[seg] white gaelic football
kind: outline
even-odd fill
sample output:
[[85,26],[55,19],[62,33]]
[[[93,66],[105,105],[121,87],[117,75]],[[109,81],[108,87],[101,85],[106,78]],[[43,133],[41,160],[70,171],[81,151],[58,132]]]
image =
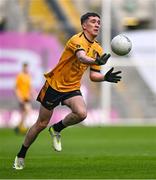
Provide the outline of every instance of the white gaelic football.
[[122,34],[120,34],[116,36],[112,39],[111,44],[111,48],[114,53],[120,56],[122,56],[126,55],[131,51],[132,47],[132,43],[128,37]]

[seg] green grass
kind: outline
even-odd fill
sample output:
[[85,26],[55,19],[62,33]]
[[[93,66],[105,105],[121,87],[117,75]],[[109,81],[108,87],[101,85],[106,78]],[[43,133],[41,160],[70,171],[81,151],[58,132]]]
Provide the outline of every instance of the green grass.
[[15,135],[12,129],[0,129],[0,179],[39,179],[101,179],[151,179],[156,179],[156,127],[100,127],[95,128],[75,127],[66,129],[62,133],[63,151],[60,153],[54,152],[51,147],[51,140],[49,135],[47,129],[43,131],[35,142],[28,151],[27,157],[25,162],[26,166],[24,170],[20,171],[12,169],[12,165],[14,158],[20,147],[24,137]]

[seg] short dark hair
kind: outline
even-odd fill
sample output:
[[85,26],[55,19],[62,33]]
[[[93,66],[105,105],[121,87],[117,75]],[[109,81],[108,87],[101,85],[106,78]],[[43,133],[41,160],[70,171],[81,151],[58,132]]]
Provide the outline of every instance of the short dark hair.
[[26,63],[25,61],[23,64],[23,67],[27,67],[28,65],[27,61]]
[[85,14],[81,16],[81,26],[89,17],[93,16],[94,17],[99,17],[100,19],[100,15],[94,12],[89,12],[85,13]]

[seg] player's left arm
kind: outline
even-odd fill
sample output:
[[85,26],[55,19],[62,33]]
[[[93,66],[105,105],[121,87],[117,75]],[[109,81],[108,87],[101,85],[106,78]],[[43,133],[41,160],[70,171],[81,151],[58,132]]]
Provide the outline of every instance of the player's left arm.
[[90,72],[90,79],[95,82],[99,82],[106,81],[113,83],[118,83],[121,79],[122,77],[118,75],[121,74],[121,71],[119,71],[113,72],[114,68],[111,68],[104,76],[101,72],[100,74],[100,70],[99,72],[91,69]]

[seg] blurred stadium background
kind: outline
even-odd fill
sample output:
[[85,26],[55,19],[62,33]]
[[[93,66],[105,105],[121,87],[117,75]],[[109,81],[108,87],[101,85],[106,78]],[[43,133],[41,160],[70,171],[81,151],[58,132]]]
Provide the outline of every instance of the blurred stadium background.
[[[19,117],[18,106],[14,94],[14,82],[16,74],[20,71],[22,62],[27,61],[30,65],[31,74],[33,75],[33,85],[38,92],[44,81],[43,74],[55,66],[59,58],[64,45],[68,38],[82,29],[79,22],[80,16],[88,11],[94,11],[102,15],[102,28],[101,33],[98,39],[103,45],[106,52],[110,52],[110,42],[111,38],[120,33],[124,33],[131,39],[133,46],[131,53],[125,57],[119,57],[112,55],[111,61],[103,69],[104,73],[110,66],[114,66],[122,71],[123,81],[117,85],[105,83],[93,83],[88,81],[88,76],[84,76],[82,88],[88,107],[88,118],[82,123],[85,125],[116,125],[120,124],[129,125],[142,125],[155,124],[156,122],[156,67],[156,1],[154,0],[116,0],[114,1],[108,0],[28,0],[0,0],[0,127],[16,127]],[[34,110],[30,116],[27,124],[31,125],[36,118],[38,108],[39,104],[34,99],[33,104]],[[51,123],[60,119],[67,113],[68,109],[63,108],[63,113],[60,115],[58,107]]]

